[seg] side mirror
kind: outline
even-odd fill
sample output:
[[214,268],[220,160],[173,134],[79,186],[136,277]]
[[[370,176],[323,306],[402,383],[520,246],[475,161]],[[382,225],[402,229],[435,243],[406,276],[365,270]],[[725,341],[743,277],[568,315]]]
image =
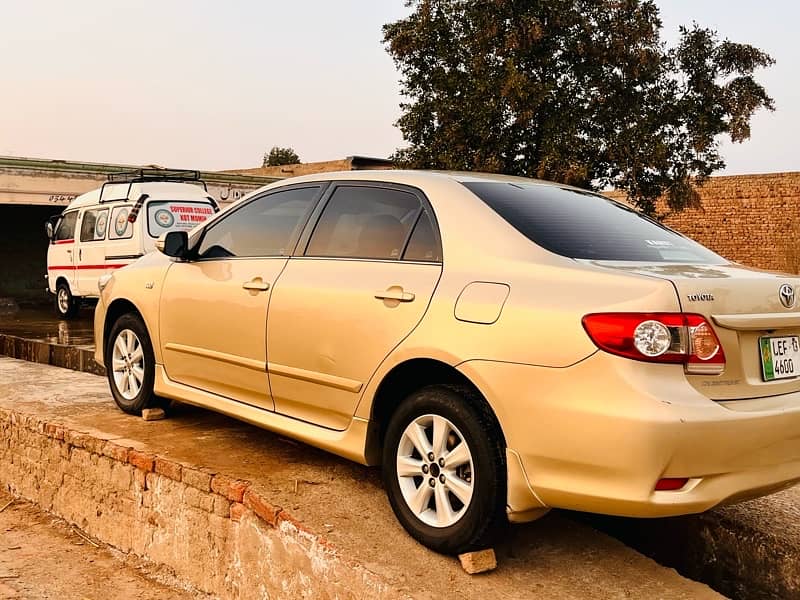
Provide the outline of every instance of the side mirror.
[[182,258],[188,253],[188,233],[185,231],[170,231],[157,240],[155,246],[159,251],[168,256],[178,258]]
[[51,242],[54,241],[55,231],[57,225],[59,221],[62,217],[62,215],[54,215],[47,219],[45,223],[45,228],[46,234],[48,238]]

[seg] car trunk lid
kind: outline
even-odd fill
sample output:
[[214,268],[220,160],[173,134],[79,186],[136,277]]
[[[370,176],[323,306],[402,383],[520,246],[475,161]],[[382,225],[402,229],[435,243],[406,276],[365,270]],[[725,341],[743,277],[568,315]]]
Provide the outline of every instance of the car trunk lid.
[[668,280],[675,287],[683,312],[701,314],[712,324],[725,353],[726,365],[722,375],[687,375],[687,379],[703,394],[715,400],[727,400],[762,397],[800,391],[800,315],[800,308],[796,299],[800,277],[735,265],[644,264],[604,261],[592,261],[596,265]]

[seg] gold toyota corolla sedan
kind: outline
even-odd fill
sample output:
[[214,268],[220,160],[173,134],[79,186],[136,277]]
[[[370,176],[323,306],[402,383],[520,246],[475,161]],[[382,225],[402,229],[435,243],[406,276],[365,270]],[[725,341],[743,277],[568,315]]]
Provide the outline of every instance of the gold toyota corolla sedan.
[[626,516],[651,517],[685,514],[774,492],[800,481],[800,312],[795,301],[799,278],[734,265],[700,245],[621,204],[581,189],[532,180],[491,175],[398,171],[325,173],[282,181],[256,191],[190,232],[172,232],[159,242],[160,250],[100,281],[101,298],[95,314],[96,359],[106,367],[113,397],[121,409],[133,415],[165,398],[210,408],[368,465],[381,465],[389,501],[400,522],[418,541],[435,550],[452,554],[479,546],[507,519],[515,523],[535,519],[552,507]]

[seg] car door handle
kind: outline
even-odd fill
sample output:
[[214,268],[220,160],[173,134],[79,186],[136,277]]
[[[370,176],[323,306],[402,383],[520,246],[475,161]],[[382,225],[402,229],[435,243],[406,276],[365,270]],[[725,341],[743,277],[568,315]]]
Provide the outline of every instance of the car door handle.
[[246,282],[242,284],[242,288],[252,291],[264,291],[269,290],[270,284],[264,281],[260,278],[253,278],[255,279]]
[[376,292],[374,296],[376,299],[387,300],[393,300],[401,302],[412,302],[415,298],[415,294],[408,292],[404,292],[403,288],[399,286],[393,286],[384,291]]

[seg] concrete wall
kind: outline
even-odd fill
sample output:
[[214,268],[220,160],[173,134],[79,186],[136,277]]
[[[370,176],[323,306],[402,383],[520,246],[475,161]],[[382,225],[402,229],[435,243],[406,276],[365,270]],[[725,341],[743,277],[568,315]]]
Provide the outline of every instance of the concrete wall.
[[[699,190],[702,206],[698,209],[690,209],[668,216],[664,223],[705,245],[728,259],[748,265],[771,270],[783,270],[795,273],[800,272],[800,172],[715,177]],[[666,212],[666,206],[661,204],[658,211]],[[613,197],[623,197],[621,193],[609,193]]]

